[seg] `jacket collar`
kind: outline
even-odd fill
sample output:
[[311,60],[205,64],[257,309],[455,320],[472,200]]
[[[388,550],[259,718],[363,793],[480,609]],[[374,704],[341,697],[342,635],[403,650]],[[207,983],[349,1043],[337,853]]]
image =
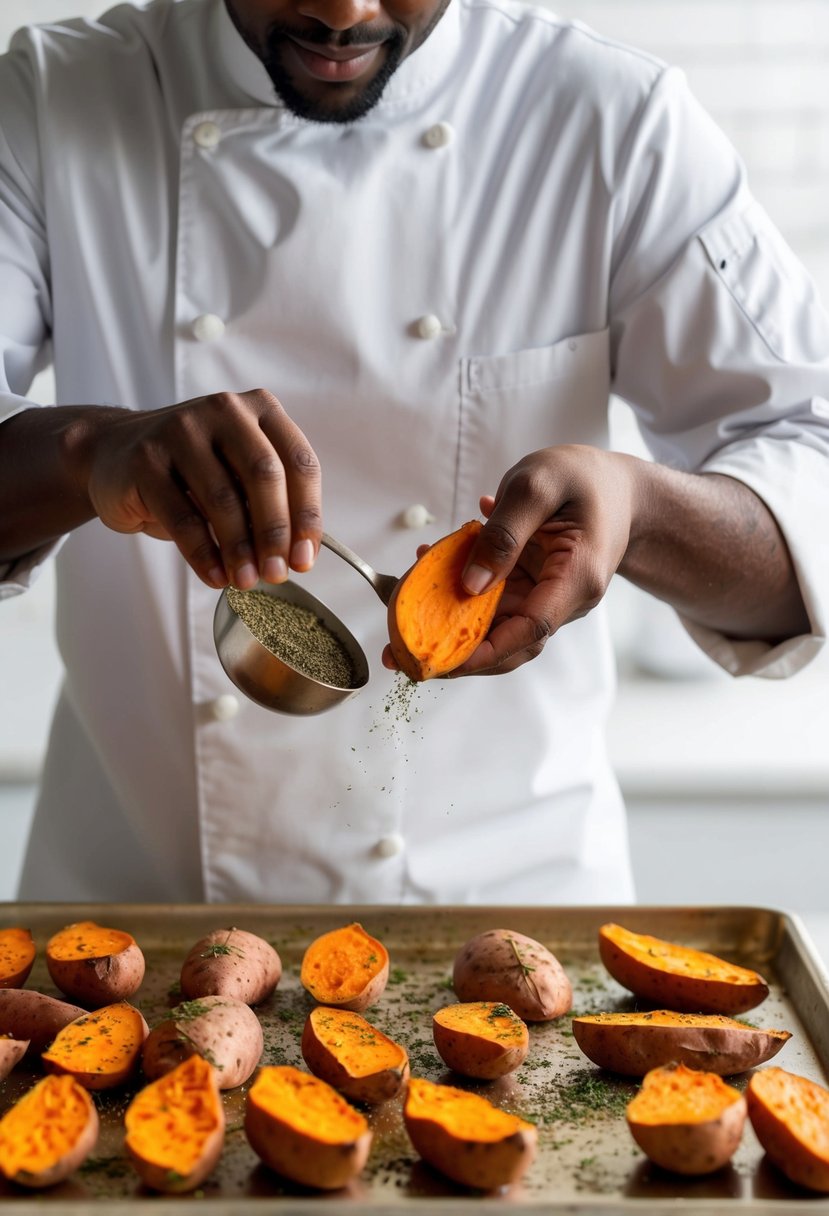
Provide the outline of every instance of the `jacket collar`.
[[[451,0],[447,9],[425,42],[401,64],[387,85],[377,109],[405,106],[416,99],[448,71],[460,45],[460,0]],[[264,66],[243,40],[229,16],[224,0],[214,0],[214,41],[219,57],[235,88],[259,105],[282,109],[282,104],[276,96]]]

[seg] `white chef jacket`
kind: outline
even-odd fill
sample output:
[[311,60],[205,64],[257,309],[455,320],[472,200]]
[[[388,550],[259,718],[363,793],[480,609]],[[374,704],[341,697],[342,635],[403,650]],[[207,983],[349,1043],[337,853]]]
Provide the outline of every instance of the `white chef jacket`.
[[[737,155],[688,93],[680,73],[578,26],[504,0],[454,0],[429,39],[400,67],[375,110],[351,125],[313,124],[286,112],[218,0],[157,0],[145,7],[119,6],[103,17],[20,32],[0,68],[0,325],[4,415],[26,408],[29,380],[52,346],[58,401],[155,408],[217,390],[272,389],[305,432],[322,461],[326,526],[383,572],[402,573],[416,549],[478,514],[478,501],[524,453],[561,441],[606,445],[610,391],[631,402],[655,458],[682,469],[712,469],[744,480],[768,502],[788,538],[813,632],[775,647],[691,630],[714,659],[735,674],[789,675],[823,644],[829,599],[827,422],[829,327],[808,278],[749,194]],[[96,520],[2,570],[4,595],[22,591],[57,547],[57,634],[65,669],[20,895],[62,899],[577,903],[632,898],[623,809],[602,736],[613,687],[613,654],[602,608],[556,633],[538,659],[503,677],[430,683],[416,689],[407,713],[380,662],[386,611],[362,577],[326,552],[304,580],[358,635],[373,665],[369,686],[341,708],[311,719],[269,713],[236,693],[216,658],[211,625],[217,594],[199,582],[170,543],[111,533]],[[405,527],[406,509],[421,503],[434,518],[420,528]]]

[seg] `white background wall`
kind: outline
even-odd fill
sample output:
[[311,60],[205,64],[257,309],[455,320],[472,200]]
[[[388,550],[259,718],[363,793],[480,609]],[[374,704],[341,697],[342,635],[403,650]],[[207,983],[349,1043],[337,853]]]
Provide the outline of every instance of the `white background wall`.
[[[829,915],[824,859],[829,855],[829,718],[825,661],[785,685],[721,679],[699,660],[667,612],[621,584],[611,592],[624,679],[611,728],[611,746],[629,801],[640,897],[645,902],[740,902],[770,904]],[[556,10],[683,66],[697,95],[725,128],[747,163],[754,190],[829,297],[829,0],[561,0]],[[4,868],[0,868],[0,898],[11,894],[18,855],[59,673],[51,632],[51,578],[48,573],[34,592],[0,608],[0,810],[8,829]],[[4,0],[0,6],[0,47],[19,24],[101,12],[107,0]],[[624,411],[616,416],[618,442],[636,448]],[[48,396],[48,379],[38,389]]]

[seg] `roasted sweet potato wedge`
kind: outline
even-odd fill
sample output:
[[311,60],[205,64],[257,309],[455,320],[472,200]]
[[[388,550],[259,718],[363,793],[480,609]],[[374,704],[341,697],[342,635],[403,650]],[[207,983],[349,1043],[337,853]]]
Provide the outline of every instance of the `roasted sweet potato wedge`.
[[746,1118],[746,1100],[739,1091],[725,1084],[718,1075],[687,1068],[682,1064],[671,1064],[653,1070],[645,1076],[641,1090],[627,1106],[627,1122],[634,1139],[651,1161],[672,1172],[693,1176],[711,1173],[728,1163],[739,1145]]
[[759,1070],[752,1076],[746,1093],[749,1115],[754,1132],[771,1161],[790,1181],[817,1192],[829,1193],[829,1090],[811,1080],[776,1067]]
[[305,1021],[301,1044],[303,1057],[312,1073],[329,1084],[351,1100],[373,1105],[395,1097],[405,1085],[409,1075],[409,1064],[406,1050],[373,1026],[361,1015],[352,1011],[317,1005]]
[[675,1062],[723,1076],[734,1075],[755,1067],[773,1057],[792,1036],[787,1030],[761,1029],[722,1015],[679,1013],[663,1010],[649,1012],[623,1013],[610,1012],[576,1016],[572,1021],[572,1030],[577,1044],[588,1058],[600,1067],[622,1075],[641,1077],[654,1068]]
[[516,1070],[526,1058],[529,1048],[529,1035],[527,1026],[506,1004],[488,1001],[452,1003],[433,1014],[433,1037],[437,1051],[447,1066],[462,1075],[485,1080],[494,1080]]
[[599,934],[599,950],[601,959],[611,976],[637,996],[662,1008],[685,1012],[718,1013],[733,1016],[755,1007],[767,997],[769,989],[765,980],[755,971],[733,964],[714,955],[647,935],[635,933],[613,923],[602,925]]

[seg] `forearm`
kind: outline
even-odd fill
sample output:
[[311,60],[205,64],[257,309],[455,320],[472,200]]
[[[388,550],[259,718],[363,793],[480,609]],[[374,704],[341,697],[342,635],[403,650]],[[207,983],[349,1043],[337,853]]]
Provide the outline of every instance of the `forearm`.
[[16,415],[0,424],[0,561],[13,560],[51,541],[91,519],[96,514],[86,491],[83,472],[87,452],[96,429],[108,418],[122,412],[108,407],[36,407]]
[[688,474],[630,457],[633,462],[634,490],[630,541],[617,571],[628,580],[666,602],[693,621],[734,638],[752,638],[775,642],[811,630],[786,542],[773,516],[759,497],[743,483],[722,475]]

